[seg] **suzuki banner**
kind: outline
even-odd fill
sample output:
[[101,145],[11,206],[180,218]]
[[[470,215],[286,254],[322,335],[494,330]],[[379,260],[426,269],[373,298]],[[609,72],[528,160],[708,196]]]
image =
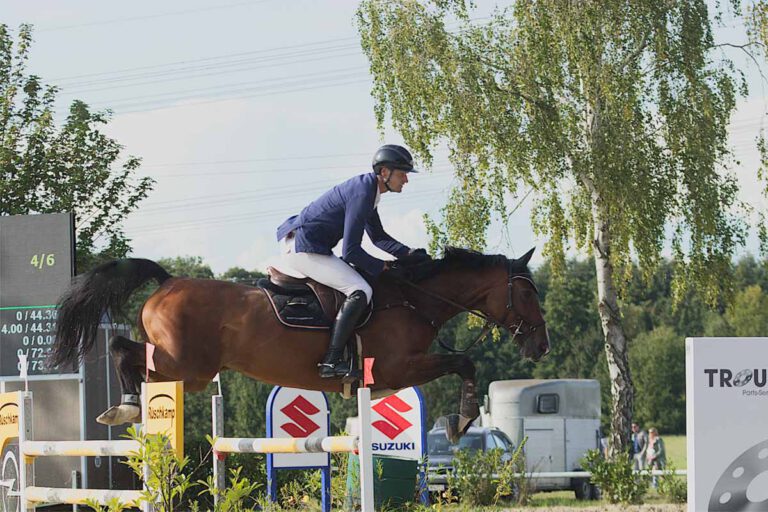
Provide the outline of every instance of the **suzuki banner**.
[[[312,391],[278,386],[274,388],[269,397],[267,405],[267,437],[276,438],[290,438],[323,437],[329,436],[329,409],[326,396],[321,391]],[[275,468],[312,468],[328,466],[330,462],[330,453],[298,453],[296,454],[269,454],[268,457],[271,461],[271,466]]]
[[719,511],[768,510],[768,392],[768,338],[687,338],[686,343],[686,375],[688,492],[689,511]]
[[388,455],[417,460],[424,460],[426,448],[425,437],[425,410],[423,398],[420,389],[413,387],[401,390],[395,394],[387,397],[372,401],[372,413],[371,417],[372,435],[372,450],[373,454]]

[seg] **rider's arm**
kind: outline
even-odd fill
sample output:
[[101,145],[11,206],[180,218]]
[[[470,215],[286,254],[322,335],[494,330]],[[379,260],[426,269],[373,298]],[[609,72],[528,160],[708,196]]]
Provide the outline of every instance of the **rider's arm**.
[[364,194],[356,194],[348,199],[345,208],[342,259],[375,277],[384,270],[384,262],[368,254],[361,246],[364,229],[372,207],[372,198]]
[[365,227],[366,232],[376,247],[398,258],[407,255],[411,249],[397,241],[384,231],[377,209],[374,209],[373,212],[367,220]]

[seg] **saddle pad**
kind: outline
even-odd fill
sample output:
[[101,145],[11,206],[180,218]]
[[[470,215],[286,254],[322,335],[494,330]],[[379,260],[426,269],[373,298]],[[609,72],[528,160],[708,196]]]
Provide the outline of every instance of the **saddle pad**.
[[333,323],[333,319],[328,318],[324,312],[318,299],[314,292],[308,286],[304,289],[285,289],[276,285],[267,279],[260,279],[257,284],[266,294],[279,321],[289,327],[316,329],[329,329]]
[[[333,318],[329,316],[323,308],[314,290],[307,286],[299,287],[284,288],[272,282],[268,279],[260,279],[257,284],[265,293],[271,304],[274,312],[280,322],[285,326],[294,328],[327,330],[333,326],[337,310],[333,312]],[[368,310],[362,316],[356,328],[360,328],[366,324],[372,313],[372,309],[369,304]]]

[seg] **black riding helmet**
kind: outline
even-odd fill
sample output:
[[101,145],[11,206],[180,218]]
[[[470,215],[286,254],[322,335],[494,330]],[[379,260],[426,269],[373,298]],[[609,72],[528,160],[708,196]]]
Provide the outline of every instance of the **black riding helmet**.
[[387,167],[391,169],[401,170],[407,172],[418,172],[413,167],[413,160],[412,156],[408,150],[402,146],[389,144],[380,147],[375,153],[372,160],[372,166],[375,173],[379,174],[382,167]]

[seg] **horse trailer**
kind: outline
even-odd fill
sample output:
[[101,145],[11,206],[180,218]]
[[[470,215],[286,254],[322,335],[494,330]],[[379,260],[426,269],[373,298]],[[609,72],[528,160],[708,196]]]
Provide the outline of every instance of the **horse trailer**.
[[[583,379],[559,379],[545,380],[527,379],[496,381],[490,384],[481,412],[482,426],[495,427],[503,431],[517,447],[526,439],[524,450],[527,472],[548,473],[579,471],[583,469],[582,460],[587,451],[600,448],[601,395],[599,381]],[[530,480],[533,491],[574,490],[578,499],[592,499],[598,497],[598,490],[589,483],[587,478],[537,477]]]

